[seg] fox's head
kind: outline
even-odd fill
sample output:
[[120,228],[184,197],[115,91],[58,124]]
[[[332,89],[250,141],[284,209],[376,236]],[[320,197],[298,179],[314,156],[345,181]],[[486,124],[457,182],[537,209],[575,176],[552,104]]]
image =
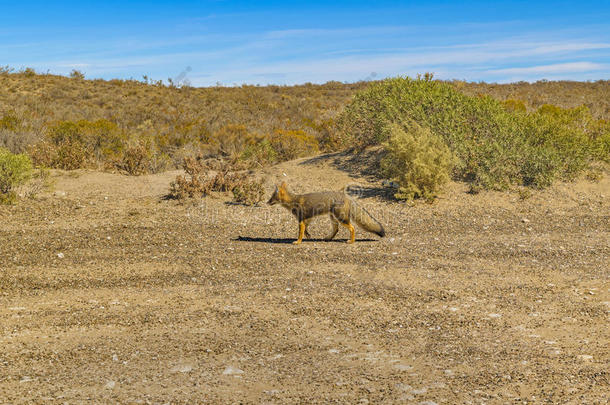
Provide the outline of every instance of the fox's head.
[[275,189],[271,197],[268,202],[269,205],[273,205],[277,203],[280,203],[286,200],[286,188],[287,186],[285,182],[282,182],[281,185],[275,187]]

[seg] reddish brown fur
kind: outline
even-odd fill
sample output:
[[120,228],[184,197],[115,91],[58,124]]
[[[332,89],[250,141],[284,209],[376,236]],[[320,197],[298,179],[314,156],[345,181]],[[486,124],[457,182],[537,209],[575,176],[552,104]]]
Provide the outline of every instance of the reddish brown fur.
[[300,244],[304,236],[310,238],[307,228],[309,222],[313,217],[329,213],[333,226],[332,233],[325,239],[330,240],[337,234],[339,224],[345,226],[350,232],[348,243],[353,243],[355,239],[355,227],[350,223],[352,219],[365,230],[384,236],[385,232],[382,225],[344,193],[327,191],[297,195],[290,192],[285,182],[276,188],[268,203],[271,205],[279,203],[293,214],[299,222],[298,236],[295,244]]

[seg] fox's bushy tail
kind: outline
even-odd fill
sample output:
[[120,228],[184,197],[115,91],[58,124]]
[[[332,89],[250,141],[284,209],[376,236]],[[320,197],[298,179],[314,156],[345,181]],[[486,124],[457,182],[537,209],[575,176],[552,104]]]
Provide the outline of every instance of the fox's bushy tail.
[[354,200],[350,199],[350,219],[357,223],[361,227],[367,231],[374,233],[381,237],[385,237],[385,231],[382,225],[370,214],[362,207],[356,204]]

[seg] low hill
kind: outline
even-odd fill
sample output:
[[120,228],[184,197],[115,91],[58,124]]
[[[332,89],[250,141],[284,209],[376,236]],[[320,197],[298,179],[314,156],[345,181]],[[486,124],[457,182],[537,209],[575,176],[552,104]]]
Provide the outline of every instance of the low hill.
[[[70,77],[47,74],[37,74],[31,70],[15,72],[5,68],[0,70],[0,146],[9,143],[8,137],[24,138],[20,143],[12,139],[11,144],[19,145],[39,139],[46,125],[51,122],[106,119],[129,131],[164,133],[181,132],[198,125],[211,133],[229,124],[243,125],[252,133],[269,133],[277,129],[304,130],[319,137],[332,126],[334,119],[357,91],[366,88],[367,82],[348,83],[330,82],[321,85],[309,84],[293,86],[254,86],[197,88],[168,86],[160,82],[129,80],[86,80],[77,75]],[[569,81],[503,84],[472,83],[453,81],[454,85],[467,94],[488,94],[500,99],[518,99],[524,101],[529,108],[536,108],[544,104],[553,104],[563,107],[586,105],[597,118],[610,119],[610,81],[574,82]]]

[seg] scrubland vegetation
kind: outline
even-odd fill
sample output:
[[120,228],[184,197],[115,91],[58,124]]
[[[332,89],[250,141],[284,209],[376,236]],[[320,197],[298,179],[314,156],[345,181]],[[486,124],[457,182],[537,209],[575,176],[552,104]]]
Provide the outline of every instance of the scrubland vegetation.
[[26,182],[32,175],[32,163],[28,156],[21,154],[14,154],[4,148],[0,148],[0,203],[5,203],[15,201],[15,188]]
[[[544,188],[557,179],[570,180],[586,171],[595,178],[598,162],[608,162],[610,154],[610,99],[610,82],[544,82],[501,85],[435,81],[430,74],[418,79],[396,78],[377,82],[346,84],[330,82],[323,85],[214,87],[210,88],[178,87],[148,80],[86,80],[79,71],[67,77],[35,73],[31,68],[16,72],[3,67],[0,71],[0,146],[15,154],[26,154],[35,167],[70,169],[87,168],[136,175],[183,167],[187,174],[173,182],[170,195],[178,198],[205,194],[211,191],[232,191],[241,202],[256,202],[260,187],[235,173],[321,152],[349,148],[362,149],[371,145],[385,145],[387,152],[380,173],[400,183],[396,197],[433,199],[448,179],[469,182],[472,191],[483,189],[503,190],[516,186]],[[207,160],[221,161],[222,169],[217,168]],[[6,151],[1,159],[10,159]]]
[[[609,82],[491,85],[399,78],[373,83],[194,89],[131,81],[89,81],[75,71],[69,78],[26,71],[0,74],[0,200],[0,269],[0,398],[7,403],[441,403],[606,403],[608,395],[608,290],[610,178],[607,174]],[[296,247],[297,220],[280,207],[250,207],[284,179],[296,193],[337,189],[356,181],[359,204],[385,227],[385,239],[356,230],[356,244],[347,244],[349,231],[342,226],[334,241],[323,242],[331,224],[327,215],[314,219],[308,227],[311,237]],[[553,180],[603,174],[596,182],[582,178],[540,190]],[[53,193],[30,199],[49,180],[54,181]],[[403,204],[393,200],[402,199],[436,200],[434,204]],[[484,188],[512,190],[466,194]]]
[[[459,91],[451,84],[432,80],[432,76],[417,79],[397,78],[371,84],[369,88],[357,94],[340,118],[341,135],[345,144],[352,144],[361,149],[368,146],[390,141],[390,152],[397,167],[394,176],[405,190],[427,188],[427,192],[399,192],[397,197],[418,195],[430,197],[433,182],[440,186],[449,174],[455,179],[468,182],[473,190],[488,189],[503,190],[516,185],[544,188],[557,179],[571,180],[597,161],[610,161],[610,123],[594,117],[586,106],[563,108],[546,104],[530,112],[522,101],[512,99],[501,101],[485,95],[469,96]],[[411,133],[411,138],[398,135],[396,124]],[[454,157],[454,166],[440,162],[448,160],[446,146]],[[404,171],[412,171],[408,180],[404,176]],[[418,147],[427,152],[414,153]],[[422,131],[421,126],[431,132]],[[407,149],[413,153],[404,154]]]

